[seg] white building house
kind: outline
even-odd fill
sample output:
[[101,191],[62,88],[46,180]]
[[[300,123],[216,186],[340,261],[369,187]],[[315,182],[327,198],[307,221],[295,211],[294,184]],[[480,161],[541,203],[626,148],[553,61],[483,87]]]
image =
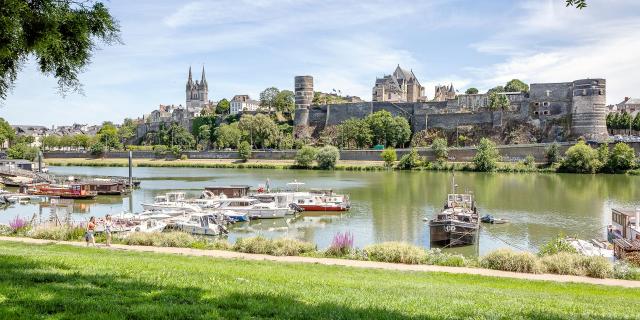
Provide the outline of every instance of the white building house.
[[243,112],[253,112],[257,111],[260,107],[260,102],[252,99],[247,95],[236,95],[230,102],[230,114],[233,115]]

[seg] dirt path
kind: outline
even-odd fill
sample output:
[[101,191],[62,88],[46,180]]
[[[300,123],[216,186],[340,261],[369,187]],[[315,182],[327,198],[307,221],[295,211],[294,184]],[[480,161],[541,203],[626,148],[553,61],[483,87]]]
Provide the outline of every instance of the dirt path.
[[[282,256],[275,256],[241,253],[229,251],[209,250],[204,250],[185,248],[134,246],[114,244],[110,247],[99,245],[100,249],[177,254],[196,256],[203,256],[228,259],[238,259],[262,261],[269,261],[291,263],[303,263],[363,268],[403,271],[441,272],[459,274],[466,274],[520,279],[578,283],[636,288],[640,288],[640,281],[612,279],[600,279],[585,277],[548,274],[531,274],[510,272],[486,269],[459,267],[451,267],[424,265],[413,265],[340,259]],[[57,241],[26,238],[6,237],[0,237],[0,241],[17,242],[32,244],[61,244],[82,247],[86,246],[84,242]]]

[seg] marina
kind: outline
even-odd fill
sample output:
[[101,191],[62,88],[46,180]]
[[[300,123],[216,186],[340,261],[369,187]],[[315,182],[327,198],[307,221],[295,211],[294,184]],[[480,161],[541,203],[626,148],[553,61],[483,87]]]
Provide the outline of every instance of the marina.
[[[288,184],[295,180],[306,183],[299,188],[299,192],[330,187],[335,193],[349,196],[351,210],[330,212],[301,212],[274,219],[257,219],[229,224],[227,238],[233,242],[238,238],[259,235],[271,238],[288,237],[316,243],[319,248],[327,248],[336,232],[350,231],[354,234],[354,246],[363,247],[369,244],[390,241],[403,241],[430,248],[430,228],[423,218],[432,218],[443,209],[443,204],[451,190],[451,174],[444,172],[365,172],[289,170],[199,169],[193,168],[135,168],[135,178],[141,181],[141,187],[124,196],[109,196],[99,195],[93,200],[75,200],[65,205],[53,206],[46,202],[31,201],[24,205],[13,204],[0,211],[0,223],[6,223],[17,215],[30,219],[35,213],[45,218],[54,210],[62,213],[70,212],[74,220],[86,220],[91,216],[102,217],[109,213],[115,216],[123,212],[143,213],[142,203],[153,203],[155,198],[171,192],[183,192],[186,199],[199,199],[205,189],[213,192],[216,186],[252,186],[235,188],[239,195],[247,196],[270,181],[271,192],[263,191],[265,196],[289,189]],[[481,255],[498,248],[507,247],[517,250],[535,251],[541,245],[560,234],[582,239],[606,239],[606,230],[611,221],[611,208],[640,206],[640,189],[635,182],[639,177],[620,175],[606,175],[590,176],[554,174],[546,175],[463,173],[456,173],[456,182],[461,190],[472,189],[479,214],[510,220],[504,224],[483,224],[478,231],[477,240],[474,245],[444,249],[469,255]],[[73,167],[50,167],[51,173],[63,176],[120,176],[128,174],[125,168]]]

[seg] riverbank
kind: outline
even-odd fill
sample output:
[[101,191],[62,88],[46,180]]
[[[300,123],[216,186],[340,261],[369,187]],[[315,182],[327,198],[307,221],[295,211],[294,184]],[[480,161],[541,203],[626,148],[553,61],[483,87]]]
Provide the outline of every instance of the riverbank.
[[195,317],[229,318],[382,319],[447,318],[535,318],[572,319],[579,318],[604,319],[636,317],[639,289],[569,283],[560,283],[434,272],[406,272],[309,264],[213,258],[74,247],[66,245],[32,245],[0,241],[0,289],[1,295],[0,318],[34,318],[44,314],[65,318],[174,318],[187,313]]

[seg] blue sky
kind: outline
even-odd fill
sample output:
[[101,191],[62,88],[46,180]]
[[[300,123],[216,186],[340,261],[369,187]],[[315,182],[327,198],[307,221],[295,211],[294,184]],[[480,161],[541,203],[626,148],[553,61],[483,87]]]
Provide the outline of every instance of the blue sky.
[[605,77],[608,82],[607,101],[615,104],[626,96],[640,97],[640,0],[588,0],[589,6],[582,11],[564,7],[564,0],[477,1],[448,0],[432,1],[400,0],[371,0],[367,1],[333,0],[318,1],[302,0],[135,1],[111,0],[106,3],[120,23],[124,44],[102,48],[94,55],[92,63],[82,75],[84,95],[72,94],[63,98],[57,93],[55,80],[40,75],[31,61],[25,65],[12,92],[0,108],[0,116],[15,124],[61,125],[75,123],[97,124],[105,120],[120,122],[126,117],[138,117],[155,109],[160,104],[184,104],[187,72],[191,64],[198,79],[202,65],[206,68],[210,99],[230,98],[236,94],[249,94],[256,98],[261,90],[270,86],[292,90],[294,75],[313,74],[317,90],[328,91],[334,89],[369,100],[375,78],[392,72],[397,64],[412,69],[432,97],[434,85],[453,83],[461,92],[470,85],[484,90],[517,77],[527,82],[560,82],[589,77]]

